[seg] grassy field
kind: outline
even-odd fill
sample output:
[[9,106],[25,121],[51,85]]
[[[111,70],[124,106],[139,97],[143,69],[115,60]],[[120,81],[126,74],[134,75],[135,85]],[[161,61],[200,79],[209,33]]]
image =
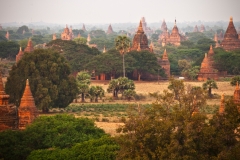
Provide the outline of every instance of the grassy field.
[[[96,125],[104,130],[108,133],[112,135],[116,135],[116,129],[119,125],[123,125],[123,121],[128,117],[126,111],[129,105],[143,104],[149,106],[154,100],[154,98],[150,97],[149,94],[150,93],[158,92],[161,93],[168,87],[169,83],[168,81],[152,82],[139,81],[135,81],[136,91],[139,96],[138,100],[127,101],[125,100],[121,100],[121,94],[120,96],[120,100],[112,100],[112,94],[107,92],[103,100],[99,100],[99,103],[89,103],[91,102],[83,103],[73,103],[66,108],[61,110],[55,109],[52,110],[53,113],[64,113],[73,114],[77,117],[86,117],[94,120]],[[210,99],[206,101],[208,105],[206,108],[207,112],[212,113],[216,110],[220,103],[220,95],[225,94],[225,96],[232,96],[236,87],[230,85],[230,82],[226,82],[218,81],[217,83],[218,89],[213,89],[211,93],[218,95],[216,99]],[[107,91],[108,85],[108,81],[92,81],[90,85],[95,85],[102,86],[105,91]],[[199,82],[184,82],[185,85],[198,86],[202,86],[203,82]],[[6,83],[6,78],[3,78],[3,82]],[[77,100],[80,102],[80,99]]]

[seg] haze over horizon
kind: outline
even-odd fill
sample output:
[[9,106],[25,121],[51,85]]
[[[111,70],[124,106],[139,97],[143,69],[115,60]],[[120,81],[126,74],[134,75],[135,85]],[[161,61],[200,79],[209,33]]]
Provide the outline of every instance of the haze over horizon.
[[139,0],[123,0],[119,1],[115,0],[72,0],[68,1],[64,0],[43,0],[39,1],[31,0],[23,0],[19,1],[11,0],[1,0],[0,11],[0,23],[17,22],[29,23],[43,21],[41,22],[67,24],[76,23],[128,23],[138,23],[141,17],[145,17],[147,23],[159,22],[163,19],[169,22],[174,22],[176,16],[177,22],[194,21],[229,21],[229,17],[232,16],[234,21],[240,21],[240,10],[239,12],[240,0],[234,0],[223,1],[215,0],[203,0],[199,1],[191,0],[169,0],[165,1],[159,0],[151,0],[147,1]]

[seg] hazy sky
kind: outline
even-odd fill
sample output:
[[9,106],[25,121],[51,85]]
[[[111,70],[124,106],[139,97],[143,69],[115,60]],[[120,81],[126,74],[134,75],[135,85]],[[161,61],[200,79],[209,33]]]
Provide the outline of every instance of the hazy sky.
[[51,23],[93,23],[115,23],[138,22],[143,15],[148,23],[155,22],[160,22],[164,17],[166,21],[174,21],[175,16],[178,22],[189,21],[220,21],[218,20],[228,21],[230,16],[233,16],[234,21],[240,21],[240,0],[0,0],[0,23],[13,22],[32,22],[41,21]]

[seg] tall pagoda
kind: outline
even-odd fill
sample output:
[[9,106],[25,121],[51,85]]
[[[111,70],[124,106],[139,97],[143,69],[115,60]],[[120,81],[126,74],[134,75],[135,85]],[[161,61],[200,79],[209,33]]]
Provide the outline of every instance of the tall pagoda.
[[142,21],[140,21],[138,29],[133,39],[133,41],[132,46],[130,50],[138,50],[136,51],[146,50],[150,51],[150,49],[148,45],[148,40],[146,34],[144,32],[142,25]]
[[35,105],[35,102],[33,97],[32,94],[29,83],[28,79],[27,78],[25,89],[23,95],[21,99],[20,105],[18,109],[18,113],[19,121],[18,128],[21,130],[25,129],[27,125],[31,124],[38,115],[38,111]]
[[111,24],[110,24],[106,33],[107,34],[112,34],[114,32],[112,28]]
[[166,48],[163,54],[162,59],[159,59],[158,61],[160,65],[164,70],[166,75],[168,76],[166,77],[170,77],[170,64],[167,53]]
[[230,19],[228,27],[225,33],[223,41],[221,43],[221,47],[227,51],[230,51],[240,49],[240,40],[234,25],[233,23],[233,19],[231,16]]

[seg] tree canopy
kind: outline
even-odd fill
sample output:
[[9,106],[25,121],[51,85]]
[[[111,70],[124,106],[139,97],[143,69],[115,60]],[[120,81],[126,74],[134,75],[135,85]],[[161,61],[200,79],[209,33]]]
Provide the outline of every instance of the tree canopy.
[[[40,49],[38,50],[34,50],[34,52],[25,54],[22,58],[17,64],[13,66],[6,83],[6,93],[10,95],[10,102],[14,103],[18,106],[23,93],[25,87],[25,83],[26,79],[29,79],[31,89],[37,108],[42,110],[46,112],[49,108],[56,107],[63,108],[67,106],[75,97],[77,93],[77,88],[75,79],[73,77],[69,76],[70,72],[70,68],[65,58],[58,53],[54,51],[49,49],[45,50]],[[18,85],[15,85],[17,81]]]

